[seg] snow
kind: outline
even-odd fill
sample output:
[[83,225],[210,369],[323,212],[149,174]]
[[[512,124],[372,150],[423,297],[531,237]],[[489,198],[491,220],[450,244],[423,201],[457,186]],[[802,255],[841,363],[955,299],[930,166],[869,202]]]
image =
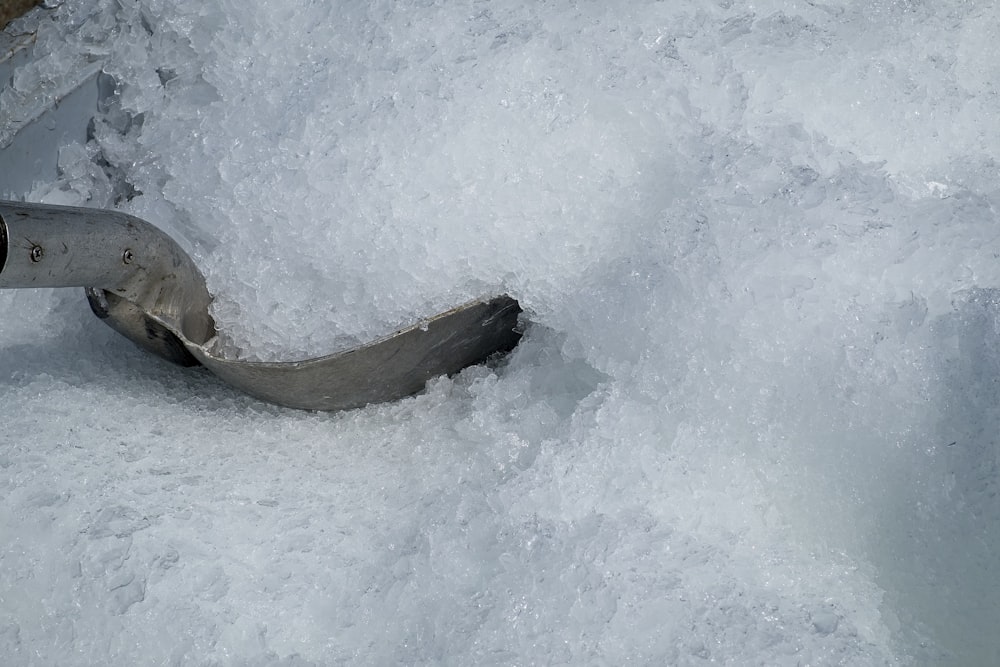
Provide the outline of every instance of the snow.
[[[508,360],[432,381],[420,396],[343,413],[301,413],[256,402],[200,372],[174,368],[136,350],[91,315],[81,294],[47,291],[2,292],[0,330],[0,652],[9,664],[671,664],[796,665],[995,664],[1000,658],[998,449],[1000,426],[1000,267],[996,7],[977,3],[561,2],[188,3],[144,0],[63,3],[37,36],[54,74],[100,57],[119,86],[86,145],[65,148],[58,182],[37,182],[26,200],[122,207],[179,236],[206,274],[230,354],[251,358],[298,359],[368,339],[482,294],[508,292],[524,305],[529,329]],[[20,94],[45,72],[24,71],[10,95]]]

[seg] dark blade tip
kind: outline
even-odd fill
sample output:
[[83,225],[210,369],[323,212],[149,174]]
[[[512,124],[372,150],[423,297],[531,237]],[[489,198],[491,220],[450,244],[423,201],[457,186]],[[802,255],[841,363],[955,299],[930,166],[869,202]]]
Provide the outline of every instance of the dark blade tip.
[[0,274],[2,274],[4,267],[5,267],[8,253],[8,237],[6,224],[1,215],[0,218]]

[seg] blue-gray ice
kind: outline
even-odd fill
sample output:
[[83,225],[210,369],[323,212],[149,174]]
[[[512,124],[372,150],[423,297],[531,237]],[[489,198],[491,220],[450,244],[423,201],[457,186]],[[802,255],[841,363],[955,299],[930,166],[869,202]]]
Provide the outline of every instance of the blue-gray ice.
[[17,194],[33,200],[103,206],[136,191],[122,206],[182,237],[205,272],[231,354],[272,360],[316,355],[384,332],[484,293],[505,291],[522,301],[530,325],[523,343],[505,363],[434,381],[422,396],[346,413],[314,414],[277,409],[146,356],[92,318],[80,293],[0,293],[0,653],[9,665],[172,664],[307,665],[352,664],[990,665],[1000,663],[1000,346],[1000,11],[989,2],[556,0],[319,2],[108,0],[64,3],[38,37],[53,71],[65,66],[67,49],[101,59],[120,87],[86,145],[65,148],[60,179]]

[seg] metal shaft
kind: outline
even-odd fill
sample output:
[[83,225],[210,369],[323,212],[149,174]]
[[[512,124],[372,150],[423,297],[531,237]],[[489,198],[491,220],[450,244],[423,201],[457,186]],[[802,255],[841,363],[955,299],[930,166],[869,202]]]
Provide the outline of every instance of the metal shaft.
[[209,295],[200,272],[184,251],[168,235],[141,219],[116,211],[28,203],[0,202],[0,288],[61,287],[88,287],[94,304],[94,290],[102,290],[115,299],[134,304],[142,311],[156,317],[198,344],[214,335],[214,325],[208,315]]
[[59,208],[5,202],[0,204],[0,257],[4,260],[0,270],[0,287],[97,287],[113,289],[127,283],[139,268],[135,261],[135,253],[145,247],[138,230],[123,214],[93,211],[80,208]]

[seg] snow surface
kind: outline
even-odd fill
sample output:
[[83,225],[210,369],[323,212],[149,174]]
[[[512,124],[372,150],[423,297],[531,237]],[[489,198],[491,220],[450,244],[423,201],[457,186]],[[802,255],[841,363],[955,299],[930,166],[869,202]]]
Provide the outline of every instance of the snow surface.
[[990,665],[1000,663],[1000,449],[1000,230],[999,226],[1000,12],[991,2],[851,2],[311,2],[65,2],[37,38],[57,70],[62,47],[103,57],[120,86],[86,146],[66,147],[60,180],[17,195],[36,201],[122,206],[183,238],[207,276],[232,355],[285,359],[329,352],[485,293],[507,291],[525,306],[528,332],[508,361],[432,382],[418,397],[334,415],[284,410],[243,397],[201,372],[176,369],[134,349],[94,318],[78,292],[26,291],[0,293],[0,402],[0,653],[8,664],[475,664]]

